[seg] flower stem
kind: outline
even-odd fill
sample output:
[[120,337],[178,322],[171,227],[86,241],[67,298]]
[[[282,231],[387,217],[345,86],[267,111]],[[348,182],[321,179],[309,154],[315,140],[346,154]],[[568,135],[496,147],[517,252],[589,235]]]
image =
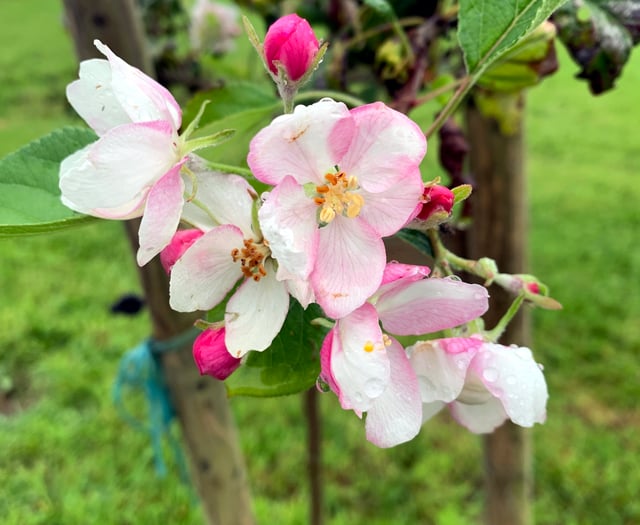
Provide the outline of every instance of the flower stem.
[[489,330],[485,332],[485,337],[492,342],[497,342],[505,331],[509,323],[515,316],[518,312],[525,299],[524,295],[520,293],[514,300],[508,309],[493,329]]

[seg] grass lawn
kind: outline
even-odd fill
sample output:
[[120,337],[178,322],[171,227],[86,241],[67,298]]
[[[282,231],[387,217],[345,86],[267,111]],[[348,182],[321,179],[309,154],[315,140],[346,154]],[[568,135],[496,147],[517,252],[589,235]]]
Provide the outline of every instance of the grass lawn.
[[[638,441],[640,385],[640,252],[636,247],[640,230],[638,136],[640,73],[640,53],[636,53],[614,92],[594,99],[584,84],[573,79],[575,69],[561,52],[563,69],[529,94],[527,131],[529,155],[532,267],[565,307],[561,312],[535,312],[535,355],[544,365],[551,396],[547,424],[534,428],[535,506],[537,525],[631,525],[640,522],[640,445]],[[149,318],[114,316],[108,308],[122,294],[139,291],[135,268],[120,224],[106,222],[47,236],[0,240],[0,514],[2,525],[149,524],[203,524],[191,490],[172,476],[157,478],[148,437],[123,423],[111,402],[112,387],[121,354],[148,336]],[[411,443],[383,451],[365,442],[363,424],[352,414],[341,411],[333,395],[320,398],[324,417],[326,508],[330,525],[436,524],[465,525],[478,522],[482,506],[482,461],[480,440],[451,422],[445,414],[438,417]],[[32,0],[2,0],[0,46],[0,156],[61,125],[78,122],[65,105],[64,88],[77,72],[70,42],[61,25],[61,3]],[[250,474],[256,514],[261,525],[306,523],[305,430],[300,396],[268,400],[232,399]],[[170,473],[177,472],[167,449]]]

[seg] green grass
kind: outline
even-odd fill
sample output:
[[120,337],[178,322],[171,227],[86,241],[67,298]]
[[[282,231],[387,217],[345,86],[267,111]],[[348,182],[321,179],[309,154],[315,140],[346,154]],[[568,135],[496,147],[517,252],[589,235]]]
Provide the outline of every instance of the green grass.
[[[635,56],[613,94],[591,98],[584,84],[572,79],[575,69],[561,52],[563,69],[529,94],[527,128],[529,155],[532,267],[566,308],[559,312],[535,312],[535,353],[544,366],[551,394],[547,424],[534,428],[535,504],[537,525],[629,525],[640,522],[640,447],[638,443],[640,379],[637,363],[640,337],[640,252],[636,247],[640,222],[637,136],[640,53]],[[156,478],[148,438],[121,421],[110,398],[120,356],[149,334],[148,316],[125,318],[109,314],[109,305],[122,294],[139,290],[133,261],[119,223],[100,223],[69,232],[0,241],[0,396],[10,389],[16,394],[1,406],[14,412],[0,418],[0,511],[3,525],[203,523],[191,492],[174,477]],[[482,460],[480,439],[458,428],[444,414],[425,427],[416,441],[390,450],[380,450],[365,442],[362,424],[353,414],[341,411],[334,396],[323,395],[326,511],[331,525],[435,524],[464,525],[478,521],[482,505]],[[0,155],[61,125],[77,121],[65,107],[64,85],[75,77],[77,68],[69,41],[62,28],[59,3],[30,0],[3,0],[0,10],[3,27],[0,37]],[[250,474],[255,510],[261,524],[297,524],[306,523],[305,430],[300,396],[280,400],[232,399]]]

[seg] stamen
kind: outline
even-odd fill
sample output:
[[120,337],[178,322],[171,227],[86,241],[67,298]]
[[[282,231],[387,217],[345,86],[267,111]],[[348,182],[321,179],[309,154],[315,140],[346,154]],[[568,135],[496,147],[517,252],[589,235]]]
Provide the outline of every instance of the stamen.
[[318,185],[316,187],[317,194],[313,199],[315,204],[321,207],[319,218],[322,223],[329,223],[338,215],[344,215],[349,218],[354,218],[358,216],[364,204],[364,197],[355,191],[359,189],[357,177],[353,176],[347,176],[346,172],[340,171],[336,168],[337,173],[326,173],[324,177],[328,184]]
[[364,351],[369,353],[373,351],[375,348],[375,346],[373,342],[371,341],[367,341],[364,345]]
[[241,263],[241,271],[244,277],[258,281],[268,274],[264,266],[264,261],[270,253],[268,246],[263,242],[255,244],[253,239],[245,239],[243,242],[244,247],[241,249],[236,248],[232,249],[230,253],[233,261]]

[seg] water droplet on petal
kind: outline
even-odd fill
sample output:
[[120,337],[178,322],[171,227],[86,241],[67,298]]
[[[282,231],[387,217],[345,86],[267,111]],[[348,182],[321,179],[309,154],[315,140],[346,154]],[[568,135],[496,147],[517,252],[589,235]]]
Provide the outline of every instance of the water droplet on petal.
[[318,377],[316,381],[316,387],[320,392],[325,393],[329,392],[331,390],[329,384],[326,382],[320,377]]
[[384,382],[379,379],[372,378],[366,381],[364,388],[365,393],[368,397],[373,398],[378,397],[384,390],[385,386]]
[[484,380],[491,383],[497,381],[497,380],[499,376],[499,371],[492,367],[490,367],[483,370],[482,375]]
[[459,359],[457,360],[456,361],[456,365],[459,370],[463,370],[466,368],[467,364],[465,360],[463,359]]

